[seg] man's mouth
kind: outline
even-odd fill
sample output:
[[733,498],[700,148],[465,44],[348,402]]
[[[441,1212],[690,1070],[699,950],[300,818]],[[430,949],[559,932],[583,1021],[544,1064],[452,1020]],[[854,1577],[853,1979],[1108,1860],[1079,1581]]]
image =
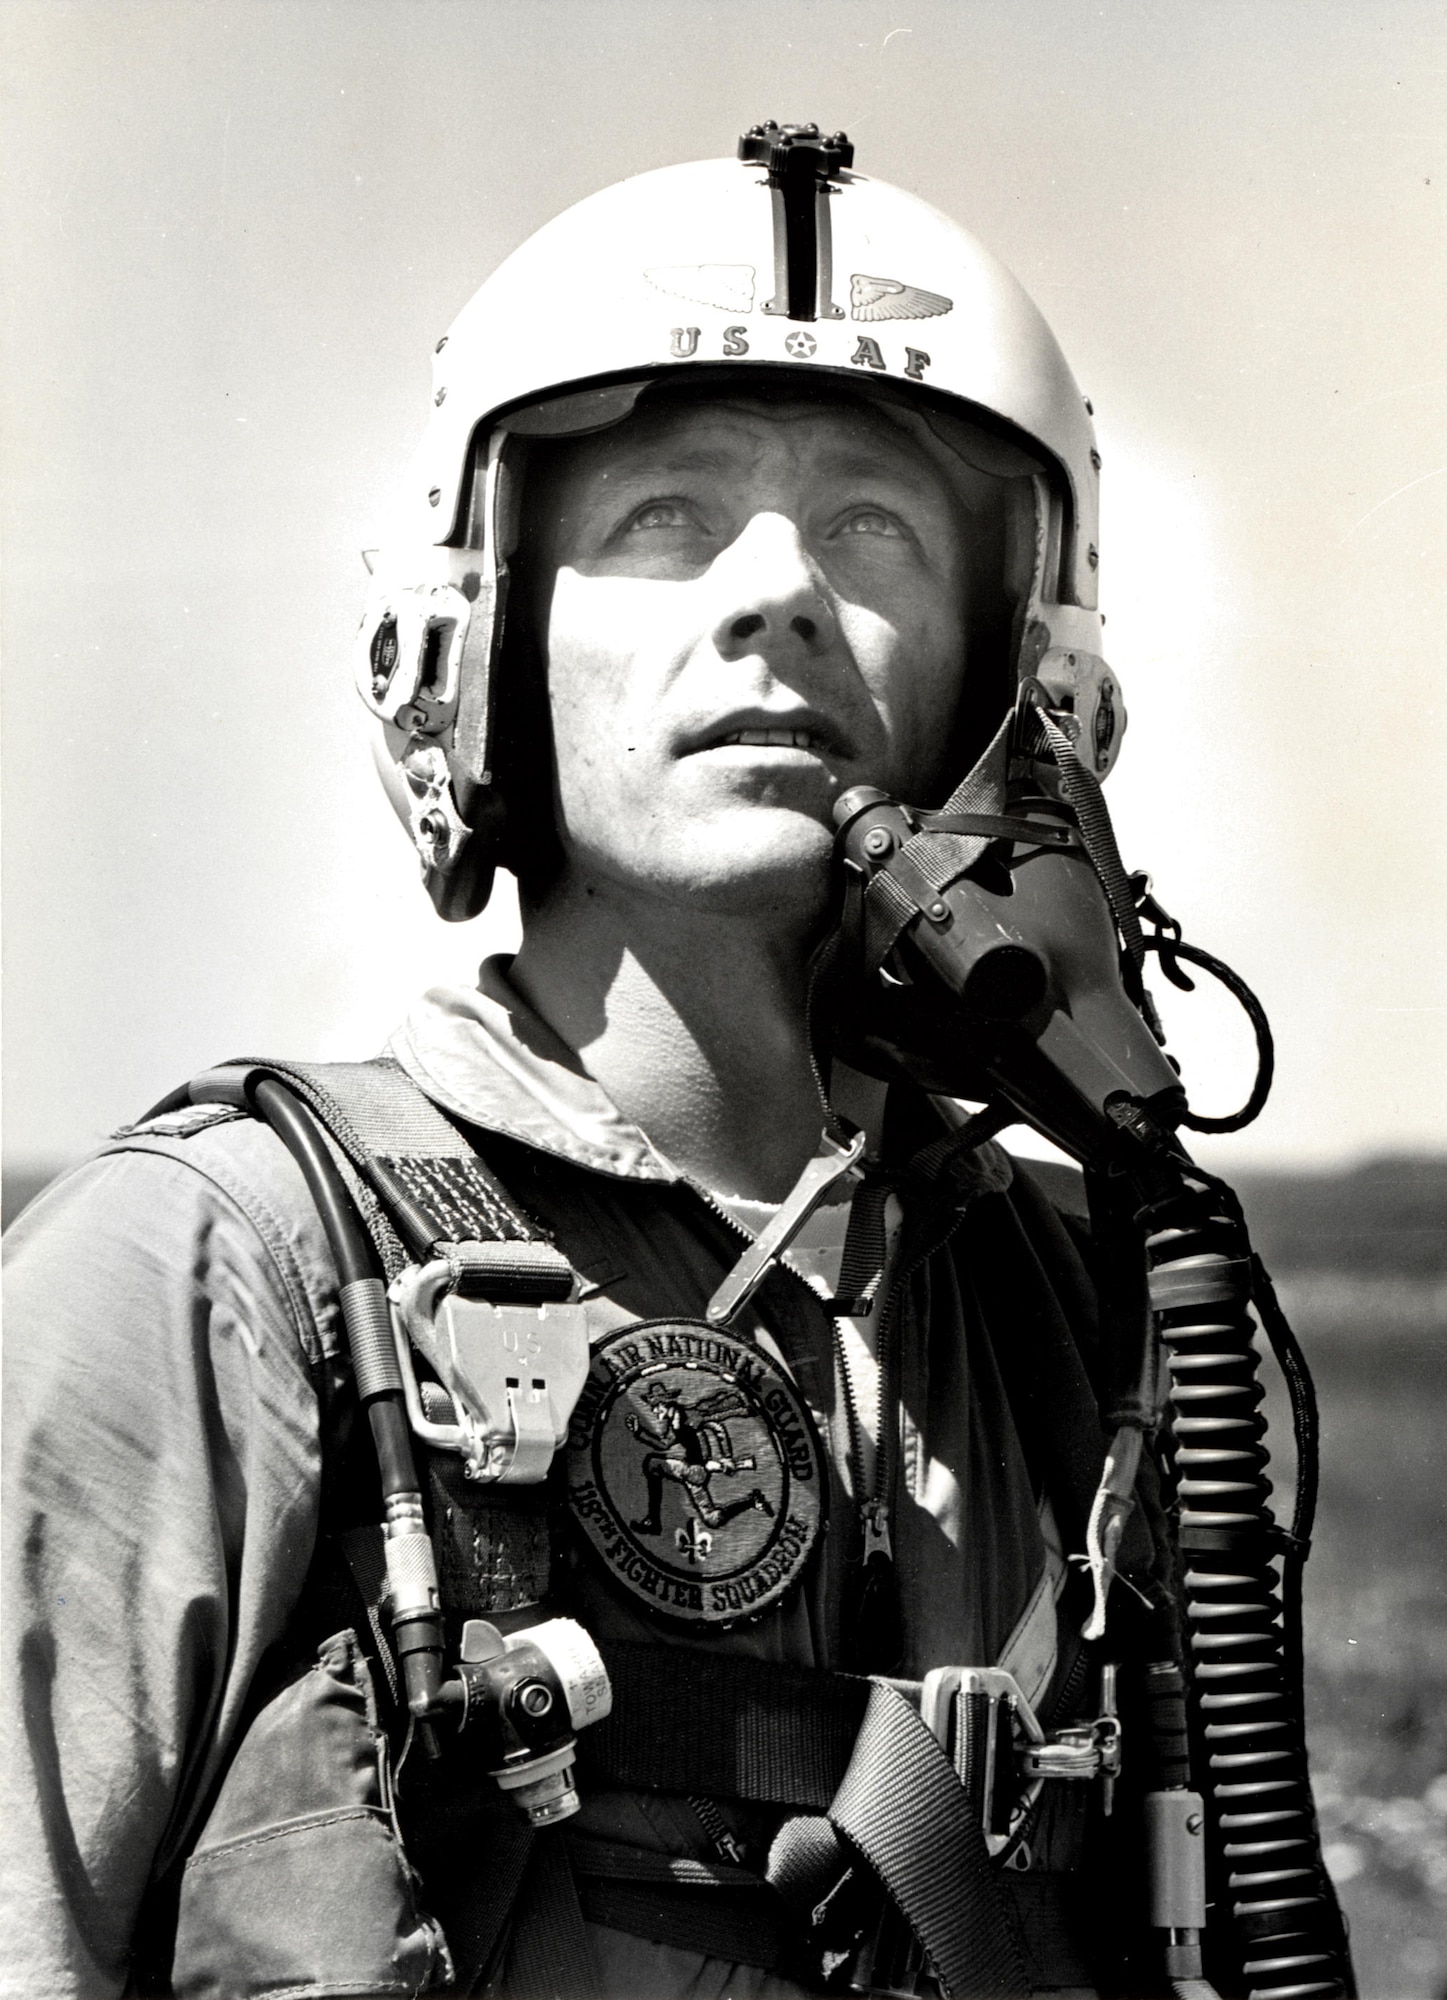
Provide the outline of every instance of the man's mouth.
[[821,752],[827,747],[822,737],[814,731],[806,728],[750,728],[731,732],[718,739],[712,747],[735,745],[781,748]]
[[854,745],[832,721],[818,714],[806,714],[789,720],[760,717],[751,721],[722,721],[716,728],[701,732],[691,745],[684,743],[684,754],[738,748],[803,753],[818,759],[847,763],[854,758]]

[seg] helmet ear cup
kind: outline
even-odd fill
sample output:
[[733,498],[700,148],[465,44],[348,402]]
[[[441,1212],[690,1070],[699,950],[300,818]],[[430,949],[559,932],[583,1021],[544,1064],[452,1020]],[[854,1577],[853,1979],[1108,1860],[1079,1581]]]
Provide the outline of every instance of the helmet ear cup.
[[464,921],[481,912],[490,896],[496,864],[459,811],[447,759],[438,744],[407,737],[395,728],[385,727],[372,737],[372,757],[390,804],[406,828],[420,862],[424,885],[438,914],[448,921]]
[[490,900],[496,869],[469,856],[463,864],[447,874],[424,867],[424,882],[437,915],[447,922],[467,921],[481,913]]

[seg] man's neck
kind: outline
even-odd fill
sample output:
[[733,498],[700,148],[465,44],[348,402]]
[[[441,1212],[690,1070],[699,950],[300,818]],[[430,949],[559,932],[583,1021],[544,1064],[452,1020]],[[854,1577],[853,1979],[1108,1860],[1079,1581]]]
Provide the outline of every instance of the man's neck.
[[680,1171],[718,1193],[759,1200],[782,1200],[817,1147],[824,1115],[810,1058],[805,1020],[806,957],[796,925],[665,904],[620,904],[603,889],[593,894],[565,883],[528,916],[511,976],[520,993],[578,1055],[590,1073]]

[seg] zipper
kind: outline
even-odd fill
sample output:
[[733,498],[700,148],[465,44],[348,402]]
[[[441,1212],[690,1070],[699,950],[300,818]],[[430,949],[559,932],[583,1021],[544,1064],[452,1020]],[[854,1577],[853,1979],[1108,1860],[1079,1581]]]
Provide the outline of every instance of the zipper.
[[[864,1532],[864,1558],[877,1551],[892,1560],[891,1510],[896,1456],[901,1446],[903,1413],[897,1376],[897,1327],[899,1299],[915,1275],[949,1240],[959,1219],[957,1210],[949,1228],[936,1236],[932,1231],[910,1260],[893,1274],[886,1296],[881,1300],[877,1356],[880,1379],[880,1424],[871,1494],[857,1503]],[[836,1320],[835,1333],[851,1440],[851,1453],[856,1471],[862,1465],[859,1419],[841,1333]]]
[[706,1837],[719,1858],[736,1866],[743,1866],[744,1851],[716,1803],[711,1799],[702,1795],[688,1794],[687,1800]]
[[[892,1296],[880,1302],[881,1442],[877,1454],[874,1490],[868,1497],[860,1497],[858,1479],[863,1462],[861,1423],[838,1320],[831,1315],[830,1322],[848,1434],[849,1471],[855,1510],[865,1538],[866,1554],[877,1549],[892,1559],[887,1488],[882,1490],[880,1477],[888,1455],[885,1449],[887,1390],[883,1369],[885,1319],[892,1301]],[[731,1214],[706,1187],[689,1176],[680,1173],[678,1182],[695,1194],[707,1210],[737,1236],[752,1245],[759,1239]],[[823,1303],[808,1281],[779,1258],[772,1264],[792,1283],[801,1288],[815,1308],[823,1310]]]
[[[878,1300],[879,1324],[877,1359],[880,1377],[880,1420],[873,1481],[868,1497],[858,1493],[863,1463],[861,1422],[838,1317],[831,1316],[834,1349],[846,1419],[851,1479],[866,1558],[878,1552],[892,1563],[891,1486],[903,1420],[895,1368],[895,1306],[901,1290],[953,1233],[953,1226],[917,1252],[908,1266],[895,1273],[886,1295]],[[821,975],[837,947],[837,932],[834,941],[816,954],[809,971],[805,1011],[809,1065],[821,1109],[824,1137],[848,1151],[851,1168],[862,1150],[834,1112],[815,1053],[814,1008]],[[678,1178],[700,1198],[708,1210],[751,1245],[761,1240],[729,1214],[709,1190],[685,1174]],[[817,1307],[821,1303],[812,1286],[782,1260],[782,1252],[770,1260],[803,1288]],[[733,1310],[746,1301],[767,1273],[770,1264],[764,1263],[746,1292],[742,1292]],[[725,1296],[738,1269],[737,1265],[714,1294],[712,1308]]]

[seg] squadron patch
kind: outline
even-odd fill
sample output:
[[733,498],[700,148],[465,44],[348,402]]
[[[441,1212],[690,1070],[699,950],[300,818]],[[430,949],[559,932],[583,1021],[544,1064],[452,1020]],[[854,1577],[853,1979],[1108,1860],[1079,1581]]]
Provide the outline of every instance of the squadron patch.
[[807,1408],[782,1368],[756,1348],[699,1320],[638,1322],[605,1337],[594,1349],[588,1379],[574,1413],[567,1444],[570,1507],[588,1543],[617,1581],[650,1609],[687,1623],[721,1626],[758,1615],[779,1601],[801,1579],[823,1527],[827,1493],[821,1447]]

